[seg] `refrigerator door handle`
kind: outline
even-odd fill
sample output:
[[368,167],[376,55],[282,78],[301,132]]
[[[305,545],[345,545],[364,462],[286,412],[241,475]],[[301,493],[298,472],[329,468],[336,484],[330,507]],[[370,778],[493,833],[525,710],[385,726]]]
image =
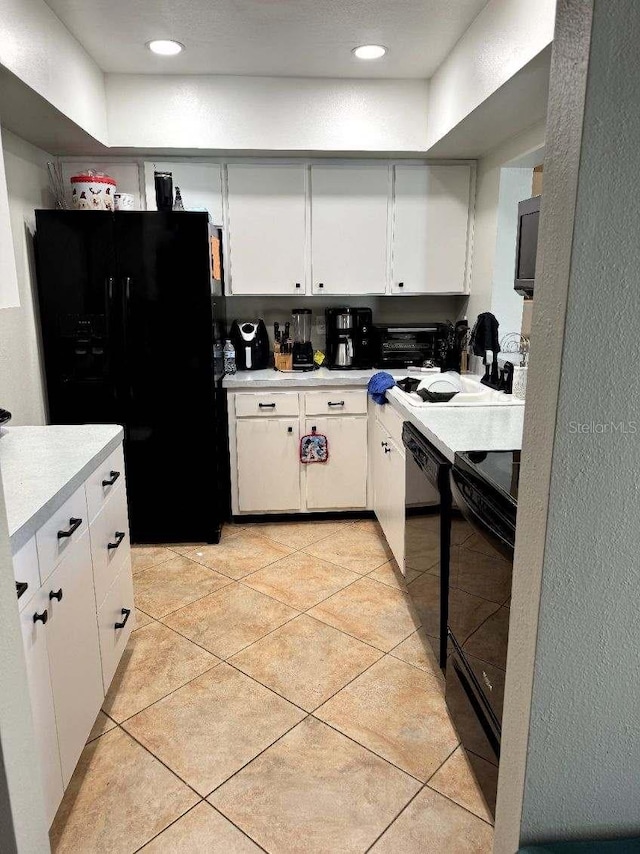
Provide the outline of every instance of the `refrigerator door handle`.
[[125,301],[128,303],[130,296],[131,277],[125,277],[125,281],[124,279],[125,284],[124,293]]

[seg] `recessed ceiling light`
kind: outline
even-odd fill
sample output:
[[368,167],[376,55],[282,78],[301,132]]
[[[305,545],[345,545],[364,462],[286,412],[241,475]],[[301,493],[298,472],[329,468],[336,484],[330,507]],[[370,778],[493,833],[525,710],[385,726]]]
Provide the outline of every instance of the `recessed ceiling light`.
[[153,53],[164,56],[173,56],[179,54],[184,49],[184,45],[174,40],[152,40],[147,43],[147,46]]
[[383,45],[364,45],[354,48],[353,51],[354,55],[359,59],[368,60],[378,59],[382,57],[386,54],[387,50]]

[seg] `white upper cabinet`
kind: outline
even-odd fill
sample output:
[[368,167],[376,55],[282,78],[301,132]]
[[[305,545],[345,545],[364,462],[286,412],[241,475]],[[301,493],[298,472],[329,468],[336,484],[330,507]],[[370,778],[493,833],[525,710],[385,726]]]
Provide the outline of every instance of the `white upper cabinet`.
[[161,162],[144,162],[144,175],[146,202],[146,209],[153,211],[157,209],[156,205],[154,171],[167,171],[172,173],[174,193],[179,186],[185,210],[208,210],[212,223],[218,226],[223,225],[222,185],[221,166],[217,163],[167,161]]
[[384,294],[387,289],[388,271],[388,212],[390,168],[387,164],[342,164],[338,165],[314,165],[311,169],[312,288],[314,293],[333,295]]
[[228,271],[232,294],[296,295],[305,293],[307,262],[307,209],[306,192],[308,166],[302,165],[234,165],[227,166],[227,205],[229,245]]
[[467,269],[467,243],[469,227],[471,168],[468,164],[449,165],[395,165],[395,189],[392,246],[392,293],[409,294],[464,293],[466,289]]

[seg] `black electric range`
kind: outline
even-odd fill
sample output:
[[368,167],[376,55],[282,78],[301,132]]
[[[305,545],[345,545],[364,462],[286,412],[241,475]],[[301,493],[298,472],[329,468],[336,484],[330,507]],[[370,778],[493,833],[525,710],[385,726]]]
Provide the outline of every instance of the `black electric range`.
[[457,453],[451,472],[451,488],[453,500],[469,524],[468,535],[456,548],[450,580],[448,629],[449,649],[446,673],[446,699],[452,717],[490,809],[495,811],[508,638],[513,557],[516,523],[520,466],[520,450],[508,451]]

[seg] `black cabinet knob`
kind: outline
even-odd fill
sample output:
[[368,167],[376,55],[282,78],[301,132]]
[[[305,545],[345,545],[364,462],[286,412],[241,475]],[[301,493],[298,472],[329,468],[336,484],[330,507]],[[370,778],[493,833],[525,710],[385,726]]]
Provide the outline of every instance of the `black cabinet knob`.
[[56,599],[58,602],[62,600],[63,594],[62,588],[58,589],[60,590],[54,591],[50,591],[49,595],[49,599],[50,601]]
[[110,471],[110,475],[109,479],[102,480],[102,486],[105,487],[112,486],[117,480],[120,476],[121,473],[118,471],[114,471]]
[[324,284],[322,283],[318,283],[318,287],[319,289],[323,289],[324,288]]
[[398,286],[399,288],[403,288],[404,286],[404,282],[398,282]]
[[48,612],[46,609],[40,614],[36,612],[33,617],[33,623],[40,622],[46,625],[48,618]]
[[73,518],[73,517],[69,519],[70,528],[66,531],[62,530],[58,531],[57,535],[58,539],[62,539],[71,537],[74,532],[79,528],[83,520],[80,518]]
[[301,283],[297,282],[295,284],[296,289],[300,289],[301,287]]
[[390,453],[392,449],[386,446],[384,450],[385,454]]
[[109,542],[107,546],[108,550],[117,549],[124,539],[126,535],[125,532],[115,532],[115,542]]
[[293,433],[293,429],[291,426],[287,428],[287,432],[290,434]]
[[120,629],[124,628],[128,620],[131,613],[131,609],[121,608],[121,613],[124,619],[121,621],[114,624],[114,629]]

